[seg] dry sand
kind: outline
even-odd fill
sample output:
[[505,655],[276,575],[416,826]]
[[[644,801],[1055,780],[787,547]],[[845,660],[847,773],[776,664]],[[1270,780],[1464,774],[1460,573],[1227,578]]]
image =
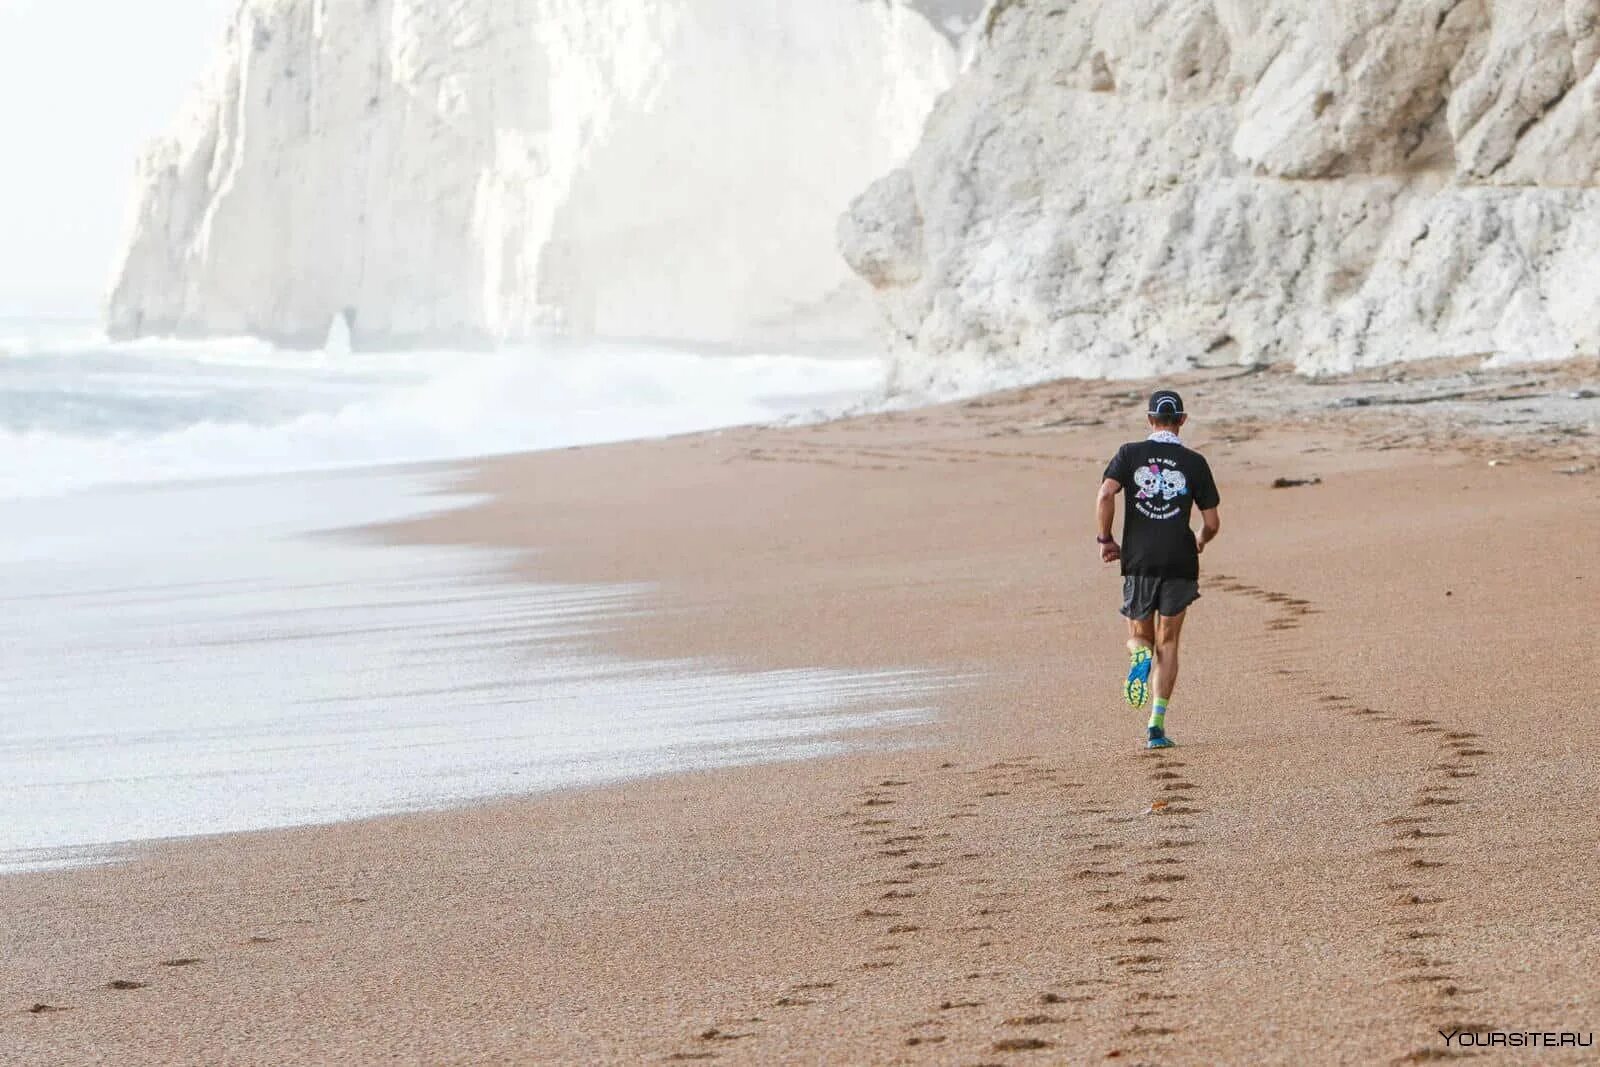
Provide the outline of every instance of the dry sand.
[[[1313,384],[1275,374],[1200,374],[1182,383],[1198,416],[1187,437],[1210,457],[1223,489],[1224,536],[1205,555],[1204,599],[1193,609],[1170,729],[1183,747],[1162,755],[1140,750],[1142,719],[1120,703],[1119,583],[1093,546],[1092,495],[1107,456],[1139,431],[1138,387],[1066,382],[953,407],[496,460],[466,475],[494,501],[395,532],[398,537],[532,547],[527,573],[560,580],[656,582],[657,612],[609,638],[624,653],[708,656],[752,666],[929,666],[972,676],[947,694],[938,725],[897,738],[913,745],[823,761],[687,775],[459,811],[165,845],[127,866],[0,879],[0,1060],[7,1062],[713,1062],[726,1063],[1387,1062],[1443,1058],[1439,1027],[1600,1030],[1594,722],[1600,600],[1600,479],[1591,471],[1599,451],[1593,363],[1485,377],[1456,366]],[[1590,1055],[1541,1051],[1495,1059],[1576,1063]],[[1280,475],[1321,483],[1273,490]]]

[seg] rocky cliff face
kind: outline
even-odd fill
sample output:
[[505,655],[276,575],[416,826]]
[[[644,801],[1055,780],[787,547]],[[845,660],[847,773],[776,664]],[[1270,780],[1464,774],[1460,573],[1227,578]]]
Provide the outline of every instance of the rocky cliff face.
[[244,0],[214,80],[175,135],[154,147],[142,167],[134,226],[108,309],[113,334],[253,334],[293,345],[320,344],[336,316],[348,316],[356,346],[492,343],[546,332],[740,341],[846,329],[851,302],[868,313],[862,287],[839,259],[832,240],[833,223],[858,191],[904,158],[957,64],[948,22],[976,0],[923,0],[940,26],[902,0],[638,0],[627,4],[572,0]]
[[876,289],[899,356],[899,384],[906,389],[968,389],[1059,375],[1144,375],[1200,364],[1288,360],[1311,372],[1435,356],[1491,354],[1510,361],[1600,352],[1600,0],[992,0],[977,27],[974,58],[936,110],[910,163],[872,185],[839,224],[840,245],[854,269]]

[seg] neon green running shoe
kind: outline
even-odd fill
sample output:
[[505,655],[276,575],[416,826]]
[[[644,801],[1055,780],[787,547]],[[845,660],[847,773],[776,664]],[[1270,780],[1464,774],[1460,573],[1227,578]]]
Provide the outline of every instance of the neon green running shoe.
[[1131,651],[1131,661],[1125,685],[1125,699],[1130,706],[1136,709],[1143,708],[1149,698],[1150,689],[1149,680],[1153,664],[1152,650],[1147,646],[1139,646]]

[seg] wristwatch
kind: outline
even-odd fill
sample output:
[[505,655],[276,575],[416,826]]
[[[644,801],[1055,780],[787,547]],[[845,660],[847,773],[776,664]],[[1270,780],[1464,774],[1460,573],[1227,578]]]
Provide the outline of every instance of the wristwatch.
[[1115,540],[1113,536],[1097,536],[1096,540],[1098,544],[1104,545],[1113,544]]

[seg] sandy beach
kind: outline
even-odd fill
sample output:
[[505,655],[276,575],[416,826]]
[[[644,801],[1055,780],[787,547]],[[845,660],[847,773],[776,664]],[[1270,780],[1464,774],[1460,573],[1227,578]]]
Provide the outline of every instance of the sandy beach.
[[[595,640],[630,657],[696,657],[746,668],[934,669],[953,677],[934,725],[872,739],[843,758],[680,775],[452,811],[156,845],[126,865],[0,878],[0,1059],[8,1063],[1019,1063],[1420,1062],[1462,1055],[1439,1030],[1592,1031],[1600,1024],[1600,909],[1593,892],[1600,827],[1592,801],[1600,760],[1589,743],[1600,592],[1596,363],[1486,373],[1455,363],[1321,381],[1222,369],[1177,379],[1196,415],[1185,439],[1209,457],[1222,491],[1223,537],[1208,550],[1169,727],[1181,748],[1142,751],[1142,718],[1122,704],[1119,582],[1093,546],[1092,493],[1115,446],[1141,434],[1141,383],[1061,382],[944,407],[497,459],[461,468],[461,488],[491,495],[482,505],[382,531],[394,541],[521,548],[527,578],[651,584],[651,612]],[[1592,1062],[1592,1050],[1495,1050],[1505,1062]]]

